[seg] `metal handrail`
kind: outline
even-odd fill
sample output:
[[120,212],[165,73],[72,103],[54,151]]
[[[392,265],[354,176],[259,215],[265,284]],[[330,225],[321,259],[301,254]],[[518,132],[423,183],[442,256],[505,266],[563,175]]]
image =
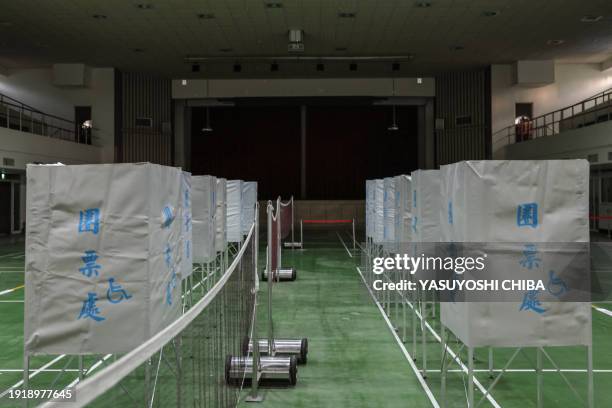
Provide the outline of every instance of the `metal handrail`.
[[519,124],[511,125],[501,129],[492,135],[492,142],[494,151],[504,145],[512,144],[541,137],[556,135],[562,131],[590,125],[601,121],[602,115],[598,115],[601,111],[608,110],[607,115],[604,121],[612,120],[612,88],[609,88],[577,103],[539,116]]
[[91,137],[83,137],[75,132],[75,122],[65,118],[43,112],[4,94],[0,94],[0,126],[43,136],[81,143],[91,144]]

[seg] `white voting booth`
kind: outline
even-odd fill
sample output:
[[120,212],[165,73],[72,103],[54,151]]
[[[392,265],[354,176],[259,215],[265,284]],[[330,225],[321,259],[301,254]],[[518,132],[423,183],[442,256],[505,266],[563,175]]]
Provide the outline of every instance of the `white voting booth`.
[[412,189],[411,193],[412,211],[413,218],[411,228],[413,237],[415,242],[424,242],[431,243],[440,241],[440,222],[439,217],[441,197],[440,196],[440,170],[417,170],[411,173],[412,179]]
[[394,230],[395,234],[395,240],[401,250],[405,252],[406,244],[412,240],[412,197],[411,184],[412,186],[411,176],[405,175],[400,175],[395,177],[394,176],[395,189],[395,226]]
[[242,180],[228,180],[226,189],[227,193],[226,197],[227,201],[227,214],[226,218],[227,222],[227,242],[237,243],[242,241],[242,208],[243,182]]
[[181,312],[181,289],[180,280],[183,252],[181,224],[181,189],[183,177],[180,169],[146,163],[66,166],[60,165],[29,165],[27,169],[27,220],[25,282],[25,319],[24,342],[26,356],[37,354],[77,354],[124,353],[143,343],[178,317]]
[[[584,160],[553,160],[549,161],[471,161],[441,166],[441,204],[439,215],[442,242],[472,242],[485,243],[509,242],[542,244],[548,242],[589,242],[588,213],[589,164]],[[589,384],[588,406],[592,406],[592,328],[590,303],[551,302],[533,308],[525,307],[525,294],[517,294],[517,302],[445,302],[441,304],[441,322],[467,347],[468,385],[469,402],[474,405],[473,384],[473,356],[475,347],[489,346],[492,354],[492,347],[518,347],[508,364],[516,357],[521,347],[536,347],[538,368],[542,366],[542,354],[552,361],[542,348],[549,346],[587,346],[587,372]],[[494,262],[496,257],[502,260],[504,255],[491,251],[488,255],[487,272],[499,275],[502,262]],[[537,380],[538,403],[541,403],[542,381]],[[589,268],[585,267],[583,279],[589,279]],[[515,268],[521,268],[517,260]],[[536,370],[539,379],[542,373]],[[490,370],[492,362],[490,353]]]
[[243,183],[242,200],[242,234],[247,235],[250,230],[251,226],[254,222],[257,215],[256,213],[257,195],[257,182],[252,182],[248,181]]
[[222,252],[226,250],[228,241],[227,234],[227,180],[223,178],[217,178],[216,183],[216,208],[214,220],[215,232],[216,230],[215,239],[215,252]]
[[217,177],[205,175],[206,176],[192,176],[193,204],[193,261],[196,263],[209,263],[214,261],[216,257],[215,240],[216,233],[215,222],[215,216],[217,209]]
[[382,179],[375,179],[374,182],[374,192],[373,197],[374,201],[373,206],[373,243],[380,245],[384,242],[384,182]]
[[395,181],[393,177],[390,177],[383,179],[383,186],[384,190],[383,195],[383,238],[384,242],[389,249],[394,248],[395,240],[395,220],[396,216]]
[[[483,243],[506,242],[529,243],[562,242],[589,242],[588,207],[589,168],[586,160],[560,160],[556,161],[480,161],[462,162],[442,167],[441,190],[443,204],[440,213],[441,236],[443,242],[476,242]],[[541,313],[521,309],[521,298],[516,302],[442,303],[441,318],[444,324],[469,347],[488,346],[501,347],[587,345],[591,343],[591,308],[589,303],[566,303],[559,302],[547,304],[545,312]],[[535,211],[534,225],[521,225],[517,220],[517,212],[522,212],[527,204]],[[494,254],[489,253],[488,268],[495,268]],[[588,268],[584,273],[588,280]]]

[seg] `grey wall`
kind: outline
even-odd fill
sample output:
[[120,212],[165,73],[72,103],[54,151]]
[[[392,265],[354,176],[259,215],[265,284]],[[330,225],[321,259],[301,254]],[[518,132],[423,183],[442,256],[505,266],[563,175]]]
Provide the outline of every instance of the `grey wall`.
[[[436,153],[437,165],[452,163],[463,160],[471,160],[486,159],[490,154],[490,84],[488,72],[484,70],[450,73],[436,77],[436,118],[444,119],[444,130],[436,130]],[[472,125],[460,126],[455,123],[457,116],[472,115]]]
[[[120,76],[122,96],[121,101],[122,106],[116,108],[121,109],[122,115],[120,127],[121,133],[118,143],[116,161],[121,162],[138,162],[147,161],[164,165],[174,165],[174,149],[173,142],[171,84],[171,80],[152,77],[147,75],[130,73],[122,73]],[[151,118],[153,126],[149,128],[136,126],[136,118]]]

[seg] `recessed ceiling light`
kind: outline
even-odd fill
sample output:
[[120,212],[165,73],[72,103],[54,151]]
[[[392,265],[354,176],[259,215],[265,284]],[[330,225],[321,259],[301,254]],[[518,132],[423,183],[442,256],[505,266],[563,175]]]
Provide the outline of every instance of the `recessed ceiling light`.
[[265,5],[266,8],[274,9],[278,9],[283,7],[283,4],[279,2],[266,2]]
[[500,15],[500,11],[496,10],[488,10],[483,12],[483,16],[488,17],[495,17],[499,15]]
[[216,16],[212,13],[201,13],[196,16],[200,19],[214,19],[215,17]]
[[465,49],[466,48],[462,45],[454,45],[450,47],[450,50],[455,51],[461,51]]
[[339,14],[338,12],[338,17],[341,18],[354,18],[356,17],[356,13],[354,12],[340,12]]
[[335,51],[342,52],[344,52],[348,50],[348,48],[346,47],[337,47],[336,46]]
[[427,8],[431,7],[432,3],[429,1],[417,1],[416,3],[416,7],[421,8]]
[[231,48],[223,48],[219,49],[219,52],[228,53],[226,52],[231,52],[234,50]]
[[153,4],[149,3],[138,3],[140,4],[136,4],[136,7],[140,9],[147,10],[153,9]]
[[547,43],[549,45],[557,46],[563,44],[564,44],[565,41],[561,39],[554,39],[552,40],[548,40]]
[[107,19],[107,16],[102,14],[96,14],[92,15],[92,18],[101,20],[106,19]]
[[581,17],[580,21],[586,23],[592,23],[597,22],[603,19],[603,16],[601,15],[586,15],[582,17]]

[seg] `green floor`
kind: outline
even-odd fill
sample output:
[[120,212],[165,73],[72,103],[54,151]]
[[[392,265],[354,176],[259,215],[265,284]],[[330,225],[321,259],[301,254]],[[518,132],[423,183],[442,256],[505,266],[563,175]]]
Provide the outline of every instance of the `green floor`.
[[[295,266],[298,271],[298,281],[275,284],[273,301],[276,336],[292,338],[308,337],[309,342],[308,364],[299,367],[297,386],[290,388],[261,388],[265,402],[255,406],[268,407],[426,407],[433,406],[384,319],[360,278],[356,268],[360,261],[358,257],[351,258],[337,233],[322,234],[316,241],[306,239],[304,250],[283,251],[283,266]],[[23,243],[4,242],[0,247],[0,292],[17,288],[0,296],[0,392],[18,382],[22,377],[23,288]],[[593,309],[593,328],[596,407],[612,407],[612,317]],[[519,371],[505,374],[491,393],[498,406],[523,408],[536,406],[535,375],[531,372]],[[583,370],[586,366],[585,351],[578,348],[554,348],[548,350],[582,398],[586,397],[586,377],[585,373],[566,370]],[[544,375],[544,407],[584,407],[557,373],[549,372]],[[428,334],[426,345],[429,371],[426,381],[435,398],[441,402],[440,385],[440,343]],[[466,407],[464,377],[454,365],[448,379],[447,407]],[[478,349],[474,363],[479,371],[477,377],[486,389],[492,381],[484,371],[487,366],[487,350]],[[531,369],[535,356],[533,350],[525,350],[510,368],[515,369]],[[260,286],[259,328],[262,335],[266,327],[266,283]],[[405,347],[416,359],[416,366],[422,366],[422,348],[419,335],[416,353],[409,335]],[[404,328],[401,308],[392,308],[390,317],[400,336]],[[502,368],[513,349],[495,350],[495,368]],[[41,373],[35,383],[42,385],[51,381],[54,373]],[[33,358],[32,367],[39,368],[52,358]],[[430,325],[439,333],[439,322],[434,318]],[[461,346],[452,340],[450,346],[456,353]],[[611,303],[598,303],[599,307],[610,310]],[[477,402],[483,394],[477,389],[475,393]],[[405,331],[411,334],[410,317]],[[7,406],[7,401],[0,398],[0,406]],[[76,360],[66,366],[76,369]],[[481,407],[496,406],[485,401]],[[54,367],[66,365],[65,359]],[[554,368],[549,362],[544,368]],[[348,236],[342,235],[347,245]]]

